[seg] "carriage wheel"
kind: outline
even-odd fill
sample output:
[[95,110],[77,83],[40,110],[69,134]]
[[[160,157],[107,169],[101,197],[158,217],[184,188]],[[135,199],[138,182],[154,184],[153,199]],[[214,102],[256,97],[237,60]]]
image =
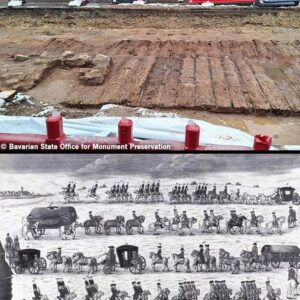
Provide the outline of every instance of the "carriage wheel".
[[271,264],[273,268],[279,268],[281,261],[280,263],[280,258],[278,257],[274,257],[273,259],[272,257]]
[[21,274],[22,272],[22,266],[20,264],[16,264],[18,265],[15,265],[14,269],[16,274]]
[[41,270],[46,270],[47,266],[47,264],[46,260],[42,257],[40,257],[39,262],[40,262],[40,266]]
[[30,273],[33,274],[38,274],[40,270],[40,265],[38,261],[34,260],[32,262],[31,260],[28,264],[28,268]]
[[104,265],[103,270],[104,274],[106,274],[107,275],[112,273],[112,268],[110,266],[106,265]]
[[140,274],[142,270],[142,264],[139,262],[137,262],[133,264],[129,267],[130,272],[133,274]]
[[142,256],[139,255],[140,262],[142,266],[142,270],[145,270],[146,266],[146,259]]
[[290,267],[297,268],[297,269],[300,268],[300,262],[298,257],[291,257],[289,261]]

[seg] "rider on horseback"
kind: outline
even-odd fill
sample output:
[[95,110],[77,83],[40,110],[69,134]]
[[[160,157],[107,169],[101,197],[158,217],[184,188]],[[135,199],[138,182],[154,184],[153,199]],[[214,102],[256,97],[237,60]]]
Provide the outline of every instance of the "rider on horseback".
[[209,244],[207,244],[205,245],[204,256],[208,258],[210,257],[210,251]]
[[278,295],[277,294],[273,288],[270,283],[270,280],[268,280],[267,282],[266,280],[266,285],[267,295],[268,299],[273,300],[273,299],[276,300]]
[[139,293],[137,285],[138,284],[134,281],[135,282],[132,282],[134,292],[133,296],[133,300],[138,300],[139,298]]
[[40,300],[42,299],[42,295],[39,288],[38,287],[34,282],[33,287],[34,298],[33,296],[32,300]]
[[110,300],[117,300],[119,299],[119,295],[121,292],[121,291],[117,289],[116,284],[111,284],[111,288],[112,296],[111,295]]
[[199,261],[202,265],[205,261],[204,252],[204,249],[202,244],[199,245],[199,250],[198,255]]
[[75,182],[71,188],[70,195],[75,196],[76,192],[76,185]]
[[258,219],[256,215],[255,214],[254,210],[252,210],[251,213],[251,217],[250,224],[255,227],[258,227]]
[[163,292],[165,291],[162,288],[160,283],[158,281],[157,286],[157,293],[158,291],[157,299],[162,300],[168,300],[168,294]]
[[187,228],[191,227],[189,225],[189,221],[188,217],[186,213],[186,211],[183,211],[182,215],[180,216],[183,227],[186,226]]
[[174,221],[180,222],[180,217],[176,208],[174,208]]
[[59,298],[61,299],[65,299],[67,295],[71,294],[69,289],[65,284],[65,283],[62,279],[58,279],[57,282],[58,290],[59,294]]
[[71,194],[71,182],[69,182],[66,189],[66,193],[69,197]]
[[161,217],[159,215],[157,210],[155,213],[155,220],[156,218],[155,226],[157,227],[164,228],[163,221]]
[[231,215],[231,221],[234,223],[232,224],[236,224],[238,220],[238,216],[235,209],[230,211]]
[[162,247],[160,243],[158,246],[158,250],[156,254],[157,256],[156,262],[161,262],[163,260],[162,253]]
[[210,210],[209,221],[212,225],[213,224],[215,220],[214,210]]
[[160,184],[159,179],[158,181],[155,188],[155,192],[158,193],[160,192]]
[[85,300],[92,300],[94,296],[94,292],[93,291],[91,288],[90,284],[88,280],[85,280],[85,287],[87,294],[85,298],[87,299]]
[[272,222],[273,227],[278,227],[279,226],[279,222],[277,217],[276,216],[275,212],[272,212],[273,221]]
[[211,280],[210,282],[209,280],[210,288],[210,295],[212,299],[220,299],[218,293],[217,294],[217,289],[215,284],[213,280]]
[[181,300],[190,300],[186,297],[185,293],[185,290],[183,284],[184,283],[179,283],[179,293],[178,298]]

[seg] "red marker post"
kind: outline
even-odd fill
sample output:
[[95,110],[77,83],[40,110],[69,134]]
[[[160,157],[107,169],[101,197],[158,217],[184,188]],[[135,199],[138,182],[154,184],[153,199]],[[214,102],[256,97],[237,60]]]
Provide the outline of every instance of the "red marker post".
[[253,150],[256,151],[269,151],[272,143],[272,137],[264,135],[258,134],[260,135],[255,135],[254,139]]
[[186,125],[185,140],[184,149],[187,150],[196,150],[199,148],[200,138],[200,128],[195,122],[191,121]]
[[126,118],[122,118],[119,122],[118,127],[118,142],[121,144],[129,144],[133,142],[133,132],[132,134],[133,128],[133,124],[132,120]]
[[57,112],[54,112],[51,116],[46,119],[47,136],[46,143],[51,144],[60,144],[63,138],[65,138],[65,135],[63,129],[63,119],[61,115]]

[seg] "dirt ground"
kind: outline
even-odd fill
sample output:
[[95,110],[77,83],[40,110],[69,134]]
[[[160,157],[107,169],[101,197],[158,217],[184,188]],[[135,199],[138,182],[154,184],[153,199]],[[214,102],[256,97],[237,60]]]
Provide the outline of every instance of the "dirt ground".
[[[216,124],[226,125],[241,129],[252,134],[261,133],[273,135],[275,144],[300,144],[300,124],[299,120],[300,106],[300,9],[281,11],[277,13],[250,14],[190,14],[177,12],[168,14],[164,11],[155,13],[126,13],[122,14],[113,12],[93,14],[89,12],[67,13],[51,12],[34,14],[29,11],[5,14],[0,11],[0,89],[17,89],[35,97],[37,105],[22,105],[10,106],[5,114],[16,115],[32,115],[42,108],[40,100],[60,110],[68,117],[82,117],[95,114],[103,104],[113,103],[133,107],[145,107],[157,110],[174,112],[186,117],[200,118]],[[103,84],[91,85],[82,84],[77,76],[83,69],[91,66],[75,67],[66,67],[58,62],[65,51],[72,51],[76,56],[85,53],[92,59],[99,53],[111,58],[112,64]],[[14,59],[16,55],[24,55],[30,58],[20,62]],[[125,109],[122,113],[129,113]]]

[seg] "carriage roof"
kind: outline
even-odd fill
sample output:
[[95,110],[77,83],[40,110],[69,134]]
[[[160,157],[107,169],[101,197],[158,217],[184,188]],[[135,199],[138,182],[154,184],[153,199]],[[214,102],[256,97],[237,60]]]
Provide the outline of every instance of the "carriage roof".
[[32,210],[28,216],[29,217],[30,216],[34,218],[35,219],[42,219],[53,218],[62,217],[68,215],[70,214],[68,213],[75,213],[75,214],[77,218],[77,214],[75,208],[71,206],[66,206],[60,207],[54,206],[51,206],[47,207],[40,207],[32,209]]
[[288,186],[290,187],[281,187],[277,188],[278,190],[285,191],[295,191],[295,188]]
[[40,256],[41,251],[36,249],[23,249],[21,250],[20,250],[17,252],[19,256],[25,255],[29,255],[33,257],[35,255],[37,255],[39,258]]
[[[294,245],[264,245],[261,250],[262,253],[270,252],[273,254],[300,254],[300,248]],[[270,250],[266,250],[269,248],[270,248]]]
[[129,245],[124,245],[117,247],[116,251],[118,252],[116,253],[121,253],[125,251],[131,252],[135,251],[136,252],[138,251],[138,247],[137,246]]

